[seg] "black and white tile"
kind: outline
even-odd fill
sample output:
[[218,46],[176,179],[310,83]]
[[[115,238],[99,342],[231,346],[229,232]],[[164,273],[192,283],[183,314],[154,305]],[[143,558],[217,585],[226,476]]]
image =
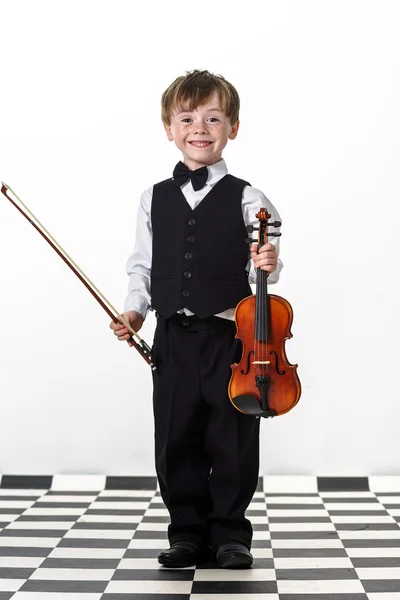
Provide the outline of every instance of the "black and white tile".
[[341,478],[319,477],[263,477],[247,513],[253,524],[253,568],[248,570],[223,570],[210,563],[184,569],[165,569],[158,564],[157,554],[168,545],[166,532],[169,517],[152,477],[54,476],[27,477],[2,475],[0,485],[0,600],[174,600],[278,600],[400,600],[400,477]]

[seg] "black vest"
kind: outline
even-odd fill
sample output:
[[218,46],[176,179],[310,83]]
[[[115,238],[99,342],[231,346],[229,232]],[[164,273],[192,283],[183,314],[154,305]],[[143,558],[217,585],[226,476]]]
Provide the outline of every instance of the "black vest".
[[217,182],[196,208],[192,210],[180,188],[171,178],[154,185],[153,190],[151,216],[153,237],[151,277],[151,307],[166,319],[184,307],[200,317],[207,317],[231,308],[235,308],[239,301],[252,294],[246,270],[249,254],[249,247],[245,240],[248,236],[242,214],[242,197],[243,189],[248,182],[228,174]]

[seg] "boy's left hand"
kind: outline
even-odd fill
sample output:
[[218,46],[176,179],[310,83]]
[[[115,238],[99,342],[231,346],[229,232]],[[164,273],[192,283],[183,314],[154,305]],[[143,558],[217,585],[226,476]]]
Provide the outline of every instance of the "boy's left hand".
[[259,248],[259,252],[257,254],[257,244],[252,244],[250,247],[251,256],[253,260],[255,268],[261,268],[269,273],[273,273],[277,267],[278,254],[274,245],[270,243],[267,243]]

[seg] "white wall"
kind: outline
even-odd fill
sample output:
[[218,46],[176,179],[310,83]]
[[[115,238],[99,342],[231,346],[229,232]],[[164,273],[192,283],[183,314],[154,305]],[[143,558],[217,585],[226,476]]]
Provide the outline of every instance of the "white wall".
[[[1,37],[0,179],[10,185],[116,307],[122,310],[126,289],[125,262],[132,248],[140,192],[170,175],[181,154],[166,138],[159,116],[161,92],[179,75],[198,67],[222,74],[237,87],[242,101],[240,135],[224,152],[229,170],[263,190],[282,214],[281,256],[285,264],[280,282],[271,291],[287,298],[294,308],[293,338],[285,344],[290,362],[298,363],[303,392],[300,402],[288,415],[262,422],[262,473],[267,474],[307,474],[330,475],[400,474],[399,441],[400,393],[398,388],[399,306],[398,276],[399,180],[399,4],[394,1],[290,1],[187,3],[182,2],[70,1],[0,2]],[[0,201],[0,386],[1,408],[0,472],[9,474],[70,473],[153,474],[153,436],[150,369],[136,351],[116,341],[108,327],[110,319],[49,246],[1,194]],[[155,322],[152,312],[141,333],[151,345]]]

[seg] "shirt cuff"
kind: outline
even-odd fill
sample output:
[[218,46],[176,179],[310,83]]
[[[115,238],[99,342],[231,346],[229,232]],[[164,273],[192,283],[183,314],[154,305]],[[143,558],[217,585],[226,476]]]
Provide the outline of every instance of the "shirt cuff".
[[[268,283],[270,284],[274,284],[278,282],[283,265],[282,261],[278,258],[277,269],[272,273],[268,276]],[[255,269],[253,261],[251,261],[251,264],[249,273],[248,277],[250,285],[251,284],[256,284],[256,269]]]
[[136,293],[136,294],[127,296],[124,307],[124,312],[131,310],[135,310],[143,316],[144,320],[151,309],[151,307],[147,299],[140,295]]

